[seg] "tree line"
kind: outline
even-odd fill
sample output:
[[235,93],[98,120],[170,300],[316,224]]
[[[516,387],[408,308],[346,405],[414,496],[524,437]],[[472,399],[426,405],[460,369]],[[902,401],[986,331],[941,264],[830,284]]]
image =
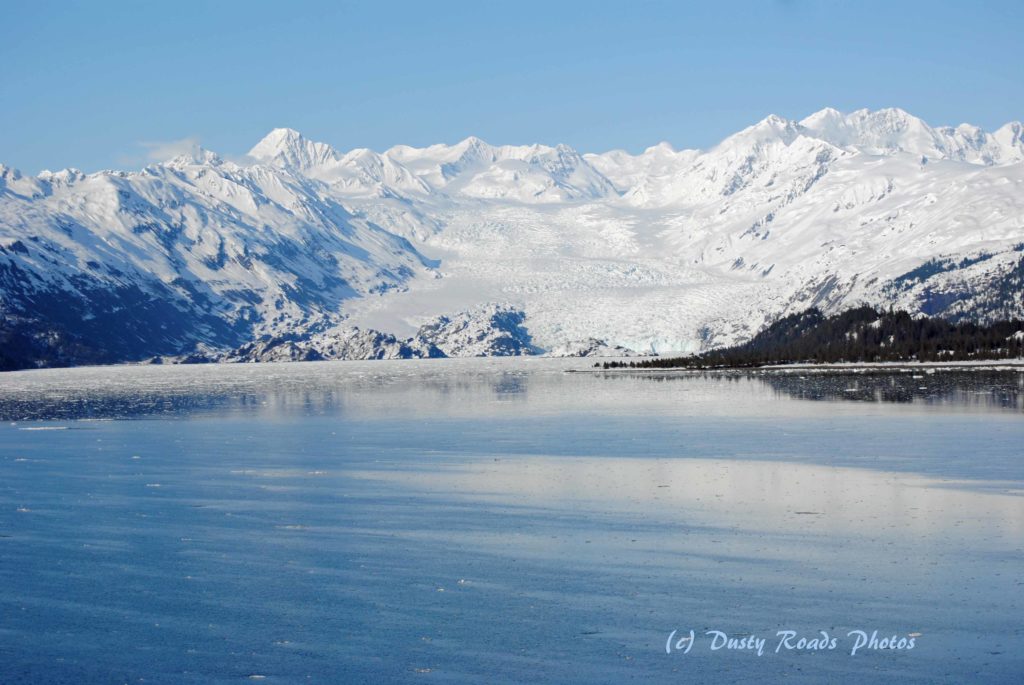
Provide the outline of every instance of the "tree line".
[[787,316],[770,325],[747,343],[684,357],[656,358],[625,362],[605,362],[602,368],[688,368],[753,367],[772,364],[813,363],[933,362],[939,361],[990,360],[1024,357],[1024,321],[1017,319],[998,321],[985,325],[969,322],[952,323],[939,317],[915,317],[905,311],[881,311],[864,305],[826,318],[817,307]]

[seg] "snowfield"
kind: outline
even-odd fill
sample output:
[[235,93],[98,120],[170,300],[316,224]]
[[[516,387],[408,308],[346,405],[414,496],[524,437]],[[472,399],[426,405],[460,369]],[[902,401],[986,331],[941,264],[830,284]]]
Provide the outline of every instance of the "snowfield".
[[[467,319],[457,345],[449,333],[445,354],[534,353],[622,347],[639,352],[695,351],[742,341],[779,315],[817,305],[829,313],[862,303],[980,321],[1024,314],[1024,142],[1019,121],[989,133],[968,125],[935,128],[899,109],[840,113],[827,108],[798,122],[771,116],[706,150],[675,150],[665,142],[640,153],[581,154],[565,145],[493,146],[473,137],[454,145],[341,152],[285,128],[273,131],[237,163],[204,150],[135,172],[44,172],[34,178],[0,167],[0,284],[5,324],[59,329],[104,346],[121,359],[189,353],[196,347],[225,351],[273,336],[352,338],[352,327],[409,339],[438,317]],[[498,306],[522,312],[530,340],[510,346],[479,343],[495,335],[487,313]]]

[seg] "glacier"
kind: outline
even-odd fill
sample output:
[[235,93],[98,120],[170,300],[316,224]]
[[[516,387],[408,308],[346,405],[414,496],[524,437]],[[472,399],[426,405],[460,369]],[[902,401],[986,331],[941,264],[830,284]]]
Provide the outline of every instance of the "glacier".
[[285,128],[273,130],[241,159],[225,158],[203,149],[134,171],[45,171],[33,177],[0,167],[0,367],[37,366],[190,358],[234,360],[553,354],[691,352],[743,341],[780,316],[815,305],[827,313],[862,304],[979,321],[1024,315],[1024,125],[1013,121],[991,133],[970,125],[934,127],[898,108],[847,113],[826,108],[797,122],[772,115],[706,150],[677,150],[664,142],[640,152],[581,153],[566,145],[494,146],[472,136],[456,144],[342,152]]

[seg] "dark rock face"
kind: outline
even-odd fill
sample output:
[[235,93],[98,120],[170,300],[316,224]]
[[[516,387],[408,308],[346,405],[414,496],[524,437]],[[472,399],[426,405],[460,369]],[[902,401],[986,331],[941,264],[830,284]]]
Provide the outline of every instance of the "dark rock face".
[[3,315],[0,319],[0,371],[42,367],[63,367],[76,365],[112,363],[115,359],[107,352],[92,345],[64,329],[56,326],[15,316]]
[[587,338],[582,340],[569,342],[555,347],[547,351],[546,355],[553,357],[632,357],[645,355],[620,345],[610,345],[606,340],[594,338]]
[[353,360],[433,358],[446,356],[437,347],[418,337],[401,340],[392,335],[369,329],[352,328],[327,332],[301,339],[291,336],[270,337],[243,345],[217,358],[219,362],[250,362],[313,361],[346,359]]
[[415,336],[405,339],[372,329],[333,329],[321,333],[268,336],[241,345],[229,352],[218,354],[198,353],[176,360],[185,363],[199,363],[212,361],[249,363],[260,362],[437,358],[452,356],[511,356],[536,354],[541,351],[534,345],[525,325],[525,313],[508,305],[490,305],[479,310],[440,317],[421,327]]
[[416,336],[435,345],[448,356],[514,356],[540,354],[541,350],[534,345],[530,334],[525,326],[525,312],[510,306],[492,304],[475,311],[439,317],[421,327]]

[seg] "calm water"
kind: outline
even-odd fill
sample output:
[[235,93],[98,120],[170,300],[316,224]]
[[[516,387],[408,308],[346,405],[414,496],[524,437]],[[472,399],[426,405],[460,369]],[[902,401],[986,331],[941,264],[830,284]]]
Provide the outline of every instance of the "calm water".
[[[522,359],[85,369],[0,374],[0,683],[444,683],[921,682],[1019,683],[1024,677],[1024,372],[948,372],[889,375],[644,376],[562,372],[587,362]],[[855,630],[916,640],[913,650],[861,649],[851,656]],[[710,650],[712,631],[765,638],[762,657],[749,650]],[[775,649],[782,629],[806,638],[836,637],[836,649]],[[666,654],[666,638],[690,635],[695,646]]]

